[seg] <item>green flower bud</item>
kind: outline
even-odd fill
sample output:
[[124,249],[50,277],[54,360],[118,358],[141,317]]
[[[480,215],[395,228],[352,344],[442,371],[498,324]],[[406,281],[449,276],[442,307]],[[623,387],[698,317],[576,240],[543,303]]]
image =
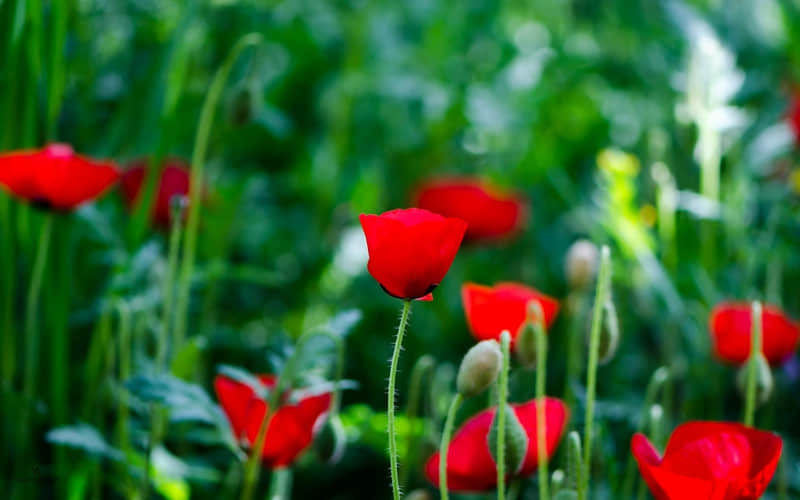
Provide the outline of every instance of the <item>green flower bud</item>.
[[[519,471],[524,461],[528,448],[528,437],[511,406],[507,405],[505,413],[505,467],[509,474],[513,474]],[[495,412],[487,439],[488,446],[495,463],[498,463],[497,450],[497,430],[498,426],[497,422],[498,412]]]
[[746,393],[747,381],[750,363],[756,363],[756,406],[761,406],[769,400],[773,391],[774,385],[774,379],[769,364],[762,353],[758,353],[755,357],[751,357],[747,362],[742,365],[737,374],[736,384],[739,391],[743,398],[746,398]]
[[598,353],[598,363],[602,365],[606,364],[613,359],[618,349],[620,336],[616,309],[612,300],[608,300],[605,305],[605,313],[603,319],[603,326],[600,332],[600,339]]
[[328,416],[314,439],[314,450],[319,458],[323,461],[332,464],[338,463],[344,455],[347,440],[344,427],[338,414]]
[[582,482],[584,473],[581,439],[577,431],[572,431],[568,434],[567,441],[567,454],[566,477],[565,486],[569,489],[577,489]]
[[421,489],[417,489],[412,491],[404,496],[405,500],[433,500],[433,496],[426,490]]
[[559,492],[564,486],[565,481],[566,477],[562,469],[557,469],[552,473],[551,478],[551,490],[554,494]]
[[544,314],[541,305],[538,301],[532,300],[528,305],[527,317],[520,330],[517,336],[514,354],[516,358],[523,367],[530,369],[535,367],[537,356],[537,329],[541,328],[543,331]]
[[586,289],[593,281],[597,270],[599,258],[599,252],[597,246],[587,240],[579,240],[572,244],[567,253],[565,261],[565,270],[567,281],[570,287],[574,289]]
[[482,392],[490,386],[496,379],[501,367],[502,355],[497,340],[484,340],[472,347],[463,358],[457,376],[457,388],[459,393],[466,397],[474,396]]

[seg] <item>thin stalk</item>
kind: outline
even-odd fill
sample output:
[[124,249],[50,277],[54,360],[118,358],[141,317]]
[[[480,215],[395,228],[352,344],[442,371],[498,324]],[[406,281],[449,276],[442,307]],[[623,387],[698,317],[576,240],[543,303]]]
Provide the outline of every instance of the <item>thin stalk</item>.
[[757,376],[757,356],[761,356],[762,344],[762,304],[758,301],[752,302],[752,323],[751,346],[751,353],[748,362],[746,389],[745,405],[743,421],[746,426],[752,427],[754,423],[756,400]]
[[387,416],[388,417],[387,428],[389,445],[390,469],[393,496],[394,500],[400,500],[400,493],[398,473],[398,465],[397,448],[395,430],[395,415],[396,377],[397,367],[402,346],[403,337],[406,331],[411,304],[411,300],[404,300],[401,315],[394,346],[390,369],[388,387]]
[[548,458],[546,448],[546,401],[545,397],[546,387],[547,347],[546,333],[542,324],[543,315],[539,314],[535,322],[536,346],[536,374],[537,446],[539,499],[550,499],[548,488],[549,484]]
[[174,282],[175,272],[177,267],[182,229],[183,213],[182,209],[172,211],[167,263],[162,290],[163,297],[162,306],[161,331],[159,333],[156,357],[157,366],[161,367],[165,365],[168,347],[172,344],[173,353],[182,346],[171,341],[170,329],[172,321],[172,309],[174,298]]
[[610,251],[608,246],[603,246],[601,252],[601,260],[598,274],[590,335],[589,357],[587,371],[587,388],[584,438],[583,483],[579,488],[579,498],[583,500],[588,498],[589,477],[591,470],[593,418],[596,393],[596,379],[598,363],[600,334],[604,307],[607,299],[608,285],[610,278]]
[[191,161],[189,202],[189,209],[184,238],[184,245],[178,284],[174,338],[175,345],[182,345],[186,327],[192,274],[194,269],[199,223],[204,169],[209,138],[217,106],[234,63],[246,48],[260,43],[262,39],[260,34],[252,33],[242,37],[231,50],[223,64],[216,72],[204,101],[199,120]]
[[[118,317],[118,375],[121,387],[131,375],[131,313],[130,309],[125,301],[120,300],[117,304],[116,308]],[[127,450],[129,446],[128,406],[127,393],[123,391],[120,395],[118,410],[119,417],[117,431],[118,442],[121,450]]]
[[0,269],[3,289],[2,320],[2,346],[0,346],[2,350],[2,388],[10,388],[13,384],[16,372],[16,360],[17,356],[16,335],[14,317],[14,305],[16,276],[14,263],[15,259],[14,233],[12,223],[13,219],[11,211],[12,207],[9,197],[3,192],[0,196],[0,230],[2,234],[0,241],[2,245],[0,257]]
[[[240,498],[242,500],[251,500],[255,488],[258,482],[258,470],[259,460],[262,454],[266,440],[267,431],[274,412],[272,410],[276,405],[268,403],[265,414],[260,427],[255,441],[245,466],[245,471],[243,481],[243,486]],[[270,395],[270,400],[278,400],[272,395],[277,393],[277,384]]]
[[497,500],[505,500],[505,484],[506,480],[505,465],[505,424],[506,416],[510,355],[510,335],[508,331],[502,331],[501,338],[502,364],[498,382],[497,430],[497,448],[496,452],[497,474]]
[[460,393],[456,393],[453,397],[450,405],[441,439],[440,450],[439,475],[439,487],[441,500],[448,500],[449,496],[447,482],[447,456],[455,419],[458,409],[462,403],[463,397]]
[[584,305],[586,301],[585,293],[581,290],[576,290],[571,293],[566,302],[574,307],[569,324],[567,347],[567,359],[566,380],[564,390],[564,400],[568,406],[572,405],[575,400],[575,395],[573,391],[573,383],[579,378],[582,361],[582,327],[585,309]]
[[290,467],[282,467],[273,469],[271,476],[270,489],[267,496],[267,500],[290,500],[291,496],[292,482],[292,471]]
[[[44,273],[47,263],[52,232],[54,215],[48,212],[45,216],[41,227],[37,251],[31,277],[30,285],[27,297],[25,321],[25,337],[26,343],[24,400],[27,407],[32,407],[37,387],[37,358],[39,354],[39,333],[38,329],[39,309],[39,301]],[[25,421],[24,426],[29,427],[30,423]]]

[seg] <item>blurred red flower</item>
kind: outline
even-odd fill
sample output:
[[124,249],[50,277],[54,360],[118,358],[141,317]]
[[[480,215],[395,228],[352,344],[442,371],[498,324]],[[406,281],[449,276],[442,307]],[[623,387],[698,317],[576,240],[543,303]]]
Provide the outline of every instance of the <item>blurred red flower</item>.
[[512,337],[512,342],[516,337],[528,316],[528,304],[532,301],[537,301],[540,305],[544,314],[545,327],[549,328],[555,319],[560,307],[557,300],[539,292],[532,288],[518,283],[508,282],[501,282],[492,287],[471,283],[465,283],[462,287],[462,299],[468,325],[472,333],[478,340],[499,339],[502,331],[508,330]]
[[[169,227],[171,218],[171,199],[175,196],[188,196],[190,187],[190,173],[188,165],[180,159],[167,159],[161,173],[151,215],[153,222],[162,227]],[[122,194],[129,209],[133,209],[138,201],[148,165],[148,160],[139,160],[131,165],[129,169],[124,172],[121,181]]]
[[71,146],[66,144],[51,144],[40,150],[16,151],[0,155],[0,183],[14,195],[38,207],[60,211],[69,211],[84,203],[97,198],[119,179],[119,172],[113,163],[98,161],[75,154]]
[[[447,475],[448,489],[457,492],[481,492],[493,489],[497,484],[497,471],[495,463],[488,446],[487,439],[496,408],[494,407],[483,411],[466,421],[454,436],[447,453]],[[512,476],[520,477],[527,476],[534,472],[538,466],[537,439],[537,400],[532,400],[525,403],[510,405],[525,431],[529,441],[527,450],[521,469]],[[561,400],[554,398],[545,398],[546,448],[548,458],[552,457],[565,430],[569,415],[569,409]],[[439,486],[439,468],[440,454],[437,452],[430,457],[425,465],[425,475],[434,485]]]
[[[290,465],[302,451],[310,445],[314,437],[315,425],[319,418],[329,410],[331,398],[329,393],[303,398],[295,404],[284,404],[272,415],[267,432],[262,457],[263,463],[270,467],[280,467]],[[223,375],[218,375],[214,381],[215,390],[235,436],[239,439],[244,439],[250,446],[254,444],[267,409],[267,403],[255,394],[252,388],[247,385]],[[269,388],[274,388],[277,378],[273,375],[259,375],[259,380]]]
[[[719,358],[730,363],[741,364],[748,359],[751,349],[751,331],[752,327],[751,304],[742,302],[724,302],[717,305],[712,311],[710,319],[710,331],[712,336],[714,353]],[[797,348],[800,337],[800,328],[778,308],[774,306],[764,305],[762,316],[762,350],[765,357],[770,364],[777,365],[787,360]]]
[[787,116],[787,120],[794,134],[797,145],[800,144],[800,91],[796,90],[792,92],[789,109]]
[[711,422],[689,422],[677,427],[670,438],[663,459],[644,435],[635,434],[630,447],[636,459],[642,476],[656,500],[754,500],[761,497],[774,473],[781,454],[782,440],[777,435],[747,427],[737,423]]
[[454,217],[464,220],[469,225],[464,239],[469,242],[495,241],[513,235],[525,224],[526,204],[522,198],[514,194],[504,192],[490,184],[474,178],[462,177],[430,179],[422,184],[416,191],[416,206],[449,217]]
[[444,217],[426,210],[412,208],[394,210],[378,215],[361,215],[360,220],[366,239],[369,254],[368,271],[390,296],[405,299],[430,299],[429,295],[445,276],[453,261],[461,243],[467,224],[460,219]]

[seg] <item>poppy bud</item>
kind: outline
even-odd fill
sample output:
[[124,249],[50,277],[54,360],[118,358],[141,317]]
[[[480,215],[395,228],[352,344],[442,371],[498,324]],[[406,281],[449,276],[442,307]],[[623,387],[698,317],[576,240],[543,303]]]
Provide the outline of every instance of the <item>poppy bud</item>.
[[169,201],[170,207],[170,223],[176,223],[181,222],[184,220],[188,204],[188,196],[177,194],[171,197]]
[[520,364],[526,368],[532,368],[536,365],[537,351],[537,328],[543,328],[542,324],[544,316],[542,308],[538,301],[532,300],[527,307],[527,317],[517,336],[514,353]]
[[494,340],[484,340],[472,347],[463,358],[457,376],[457,388],[459,393],[466,397],[474,396],[482,392],[490,386],[496,379],[500,370],[502,357],[498,343]]
[[565,270],[568,284],[574,289],[586,289],[592,282],[596,273],[599,259],[599,253],[596,245],[587,240],[579,240],[572,244],[567,253],[565,264]]
[[433,500],[432,495],[426,490],[420,489],[411,491],[408,495],[405,495],[405,500]]
[[557,469],[552,473],[551,478],[551,490],[553,493],[557,493],[564,487],[565,477],[563,470]]
[[[506,471],[510,474],[516,474],[524,463],[528,448],[528,438],[526,432],[512,408],[506,404],[505,417],[505,465]],[[490,452],[496,464],[498,463],[497,450],[497,428],[498,430],[497,417],[499,412],[495,412],[487,439]]]
[[577,489],[582,482],[584,473],[582,452],[581,439],[577,431],[572,431],[568,434],[566,476],[565,486],[569,489]]
[[344,454],[347,440],[342,422],[338,414],[329,415],[325,420],[314,441],[314,449],[318,457],[323,461],[332,464],[338,463]]
[[745,398],[749,368],[751,363],[756,363],[756,405],[759,406],[768,401],[772,393],[774,385],[773,376],[768,362],[763,354],[759,353],[753,357],[746,363],[742,365],[738,372],[736,383],[738,389],[743,398]]
[[603,325],[600,331],[600,338],[598,352],[598,364],[604,365],[613,359],[617,351],[619,343],[619,333],[618,318],[614,304],[612,300],[607,300],[605,306],[605,313],[603,317]]

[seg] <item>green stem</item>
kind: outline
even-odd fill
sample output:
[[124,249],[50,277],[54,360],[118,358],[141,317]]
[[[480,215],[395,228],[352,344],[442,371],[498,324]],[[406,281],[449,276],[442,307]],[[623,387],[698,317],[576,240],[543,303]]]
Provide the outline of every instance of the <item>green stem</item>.
[[288,500],[291,498],[292,480],[292,470],[288,467],[274,468],[271,475],[270,489],[268,493],[267,500]]
[[453,398],[450,405],[441,439],[440,450],[439,475],[439,485],[441,500],[448,500],[447,471],[447,456],[455,419],[458,409],[462,403],[463,397],[460,393],[456,393]]
[[[44,273],[48,258],[54,215],[48,212],[45,216],[41,227],[37,252],[32,272],[30,286],[27,297],[25,323],[26,356],[24,397],[26,406],[32,407],[37,387],[37,357],[39,353],[39,333],[38,329],[39,307],[39,301]],[[25,422],[26,428],[30,426],[30,422]]]
[[2,231],[2,250],[0,266],[2,273],[3,298],[2,313],[3,319],[1,336],[2,334],[2,389],[8,389],[12,388],[16,370],[16,363],[17,355],[16,338],[17,334],[14,327],[14,306],[16,273],[15,272],[15,249],[12,224],[11,199],[3,192],[0,196],[0,231]]
[[[118,325],[118,350],[119,354],[118,369],[119,382],[122,384],[130,377],[131,373],[130,344],[131,340],[131,312],[129,307],[125,301],[121,300],[117,303]],[[118,427],[118,442],[121,450],[126,450],[128,447],[128,403],[126,393],[123,393],[120,398],[118,410],[119,414]]]
[[[165,365],[166,361],[167,351],[170,345],[170,328],[172,320],[172,309],[174,297],[174,278],[178,260],[182,228],[183,210],[175,210],[176,214],[172,214],[168,252],[167,265],[162,290],[163,298],[162,307],[161,330],[158,338],[156,358],[157,366],[161,367]],[[172,346],[173,352],[182,346],[174,342]]]
[[604,306],[607,299],[608,283],[610,279],[610,251],[607,246],[603,246],[601,252],[601,261],[597,279],[596,292],[591,326],[589,356],[587,371],[587,388],[584,438],[583,483],[579,488],[579,498],[583,500],[588,498],[589,479],[591,470],[593,418],[596,393],[596,375],[598,363],[600,334]]
[[395,401],[396,373],[404,334],[406,330],[411,304],[411,300],[404,300],[401,315],[394,346],[390,369],[388,387],[387,413],[388,419],[387,427],[389,446],[390,468],[393,496],[394,500],[400,500],[400,493],[398,473],[398,465],[397,448],[395,430]]
[[758,301],[753,301],[751,310],[752,318],[751,353],[748,360],[745,405],[743,421],[746,426],[752,427],[754,423],[754,419],[756,402],[757,375],[757,356],[761,356],[762,344],[762,304]]
[[174,338],[175,345],[181,345],[185,334],[192,274],[194,269],[198,232],[205,161],[210,133],[216,109],[229,75],[235,62],[244,49],[260,43],[262,39],[261,34],[251,33],[242,37],[231,50],[223,64],[217,71],[206,96],[201,111],[191,161],[189,203],[188,215],[184,238],[184,245],[177,292]]
[[550,499],[548,488],[549,484],[548,458],[546,448],[546,401],[545,396],[546,388],[547,344],[546,334],[542,323],[543,315],[539,314],[534,324],[536,339],[536,366],[537,432],[537,447],[538,469],[539,499]]
[[506,480],[505,465],[505,428],[506,412],[508,396],[507,396],[509,372],[510,348],[510,334],[507,330],[502,332],[501,337],[502,362],[498,383],[497,429],[497,449],[496,453],[497,473],[497,500],[505,500],[505,484]]
[[[274,404],[268,403],[265,414],[258,432],[255,443],[252,448],[245,467],[245,472],[243,486],[240,498],[242,500],[250,500],[258,481],[258,468],[259,460],[263,452],[268,429],[273,413]],[[277,383],[270,395],[270,402],[278,399],[272,395],[277,394]]]

